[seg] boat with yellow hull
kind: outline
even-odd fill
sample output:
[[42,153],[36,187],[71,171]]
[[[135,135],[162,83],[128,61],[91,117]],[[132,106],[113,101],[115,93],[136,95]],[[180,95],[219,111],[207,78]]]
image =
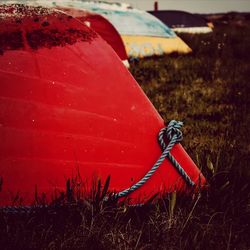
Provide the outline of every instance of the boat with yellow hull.
[[138,10],[127,4],[115,3],[83,1],[73,1],[63,0],[56,2],[38,0],[37,3],[51,7],[69,7],[94,12],[101,15],[109,21],[114,26],[121,36],[129,58],[139,58],[156,55],[160,55],[174,53],[180,53],[185,54],[192,51],[190,47],[171,29],[156,17],[142,10]]
[[174,53],[172,52],[181,53],[188,53],[192,51],[178,36],[173,37],[168,39],[160,37],[136,36],[122,35],[122,38],[126,48],[127,53],[130,57],[139,58],[147,56],[160,55]]

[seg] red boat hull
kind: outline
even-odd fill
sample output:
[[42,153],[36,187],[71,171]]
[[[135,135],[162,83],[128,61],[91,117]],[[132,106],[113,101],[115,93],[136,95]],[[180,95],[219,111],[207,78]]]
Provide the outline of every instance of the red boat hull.
[[[9,41],[2,42],[2,54],[0,58],[0,175],[3,180],[2,189],[0,193],[0,205],[10,205],[17,194],[23,198],[22,204],[30,204],[34,199],[35,188],[39,194],[46,193],[48,201],[55,190],[65,190],[66,179],[80,174],[89,192],[93,178],[100,178],[104,181],[109,175],[111,176],[110,191],[120,191],[130,186],[143,177],[162,153],[157,141],[158,132],[165,125],[162,119],[131,75],[107,43],[87,27],[66,16],[50,13],[39,16],[39,22],[35,21],[37,15],[21,17],[21,22],[16,22],[16,18],[5,19],[0,21],[0,27],[1,37],[8,32],[22,31],[23,47],[6,45]],[[130,195],[131,203],[143,202],[157,192],[171,191],[175,189],[182,190],[186,189],[186,184],[169,161],[166,159],[149,181],[142,187]],[[195,183],[204,183],[205,179],[180,144],[176,144],[171,153],[176,159]],[[47,35],[45,41],[32,37],[33,31],[42,30],[39,34],[47,34],[55,28],[63,34],[73,33],[77,37],[72,40],[60,38],[54,43],[49,42],[51,38]],[[40,25],[47,21],[50,25]],[[84,34],[80,39],[78,34]]]

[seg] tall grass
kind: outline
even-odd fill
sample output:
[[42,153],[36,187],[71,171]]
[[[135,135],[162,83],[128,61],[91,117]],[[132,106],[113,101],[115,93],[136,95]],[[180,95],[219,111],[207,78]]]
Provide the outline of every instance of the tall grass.
[[191,36],[187,35],[181,37],[193,48],[193,53],[189,55],[168,55],[157,58],[145,59],[133,64],[131,68],[132,73],[166,121],[176,118],[185,122],[183,144],[191,156],[202,169],[210,184],[209,189],[189,197],[174,193],[166,195],[154,204],[148,204],[142,207],[128,207],[122,203],[119,207],[115,201],[107,202],[104,198],[107,194],[107,184],[97,183],[92,196],[88,199],[82,199],[79,190],[75,189],[73,183],[68,181],[66,191],[59,201],[48,209],[41,209],[34,214],[14,215],[0,215],[0,246],[4,249],[173,249],[250,249],[250,172],[249,168],[250,152],[250,104],[250,24],[243,25],[217,26],[212,34]]

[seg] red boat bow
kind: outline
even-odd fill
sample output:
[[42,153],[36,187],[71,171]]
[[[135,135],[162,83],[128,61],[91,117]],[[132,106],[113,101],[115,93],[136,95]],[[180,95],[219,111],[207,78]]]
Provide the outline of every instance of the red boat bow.
[[[151,168],[162,153],[157,141],[158,132],[164,127],[164,122],[129,72],[105,41],[89,28],[73,18],[59,12],[39,7],[27,7],[20,5],[2,6],[0,8],[0,111],[0,175],[3,180],[2,190],[0,194],[0,205],[12,204],[13,197],[18,193],[23,199],[23,204],[30,204],[34,198],[35,186],[39,194],[46,193],[49,201],[55,189],[64,190],[66,179],[80,173],[88,191],[95,176],[104,180],[111,175],[110,191],[120,191],[129,187],[143,177]],[[142,202],[157,192],[168,192],[175,189],[184,191],[187,186],[185,182],[169,161],[165,160],[152,177],[141,188],[130,194],[131,203]],[[176,144],[170,152],[196,184],[206,182],[199,170],[180,144]]]

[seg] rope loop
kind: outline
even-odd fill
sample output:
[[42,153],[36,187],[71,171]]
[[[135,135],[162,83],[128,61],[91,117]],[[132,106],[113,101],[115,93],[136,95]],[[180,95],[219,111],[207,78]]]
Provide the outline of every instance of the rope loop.
[[[183,137],[182,133],[180,129],[183,125],[183,123],[178,121],[173,120],[168,123],[167,128],[162,128],[159,133],[158,136],[158,141],[160,145],[162,150],[162,154],[157,161],[153,166],[145,175],[145,176],[136,183],[129,188],[126,189],[116,194],[117,199],[118,198],[126,196],[132,192],[136,190],[146,183],[147,180],[151,178],[151,177],[154,173],[159,167],[165,159],[166,158],[169,160],[179,173],[181,176],[189,186],[194,186],[194,183],[184,170],[171,154],[170,152],[174,145],[182,141]],[[168,145],[166,145],[164,138],[166,136],[169,141]]]
[[172,120],[171,120],[168,125],[167,128],[165,127],[161,129],[158,135],[158,141],[161,147],[162,151],[164,151],[165,150],[167,146],[164,139],[165,136],[171,143],[172,139],[174,144],[181,142],[183,139],[182,131],[179,129],[183,126],[183,122]]
[[171,120],[169,124],[166,131],[167,132],[167,136],[169,140],[169,141],[173,139],[174,136],[176,136],[176,140],[175,138],[176,143],[181,142],[183,139],[182,131],[180,130],[183,125],[183,122],[178,122],[180,121]]

